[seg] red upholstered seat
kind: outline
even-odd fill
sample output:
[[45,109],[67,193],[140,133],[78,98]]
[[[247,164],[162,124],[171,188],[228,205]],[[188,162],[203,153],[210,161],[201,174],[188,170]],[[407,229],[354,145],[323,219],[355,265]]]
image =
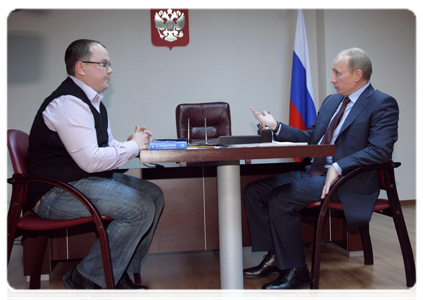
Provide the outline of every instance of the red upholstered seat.
[[[40,218],[37,214],[31,213],[20,218],[18,225],[18,229],[31,230],[51,230],[65,228],[75,226],[89,222],[93,222],[93,217],[87,217],[70,220],[49,220]],[[109,217],[102,216],[101,219],[104,221],[112,221],[113,219]]]
[[[374,211],[381,211],[390,208],[390,205],[388,200],[382,199],[378,199],[375,206]],[[343,210],[343,206],[342,206],[341,202],[333,201],[329,203],[329,209]],[[320,207],[321,203],[320,201],[316,201],[309,204],[304,208],[309,209],[316,208]]]

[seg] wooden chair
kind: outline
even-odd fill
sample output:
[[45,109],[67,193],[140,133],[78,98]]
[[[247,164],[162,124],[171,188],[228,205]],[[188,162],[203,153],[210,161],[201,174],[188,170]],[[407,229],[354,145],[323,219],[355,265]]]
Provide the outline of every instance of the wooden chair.
[[[31,249],[33,259],[30,266],[30,289],[36,289],[40,288],[41,267],[50,231],[92,222],[95,224],[101,246],[106,284],[108,289],[114,289],[114,283],[113,274],[106,231],[102,220],[112,221],[109,217],[100,216],[96,209],[92,204],[89,199],[76,189],[67,183],[51,178],[40,176],[27,176],[28,151],[29,137],[25,132],[17,130],[8,130],[7,137],[7,143],[14,171],[13,177],[8,179],[8,183],[12,184],[12,192],[7,221],[8,245],[8,264],[15,238],[22,235],[25,231],[34,232],[36,235],[35,249]],[[92,214],[92,217],[87,217],[71,220],[49,220],[38,217],[35,213],[28,211],[22,214],[22,209],[24,206],[27,196],[27,188],[28,184],[33,182],[46,183],[62,188],[72,194],[82,202]]]
[[[355,176],[371,170],[380,170],[380,185],[381,189],[386,190],[388,200],[378,198],[374,211],[388,216],[392,217],[394,222],[402,253],[405,269],[407,287],[413,287],[416,281],[416,274],[414,258],[407,230],[397,192],[394,173],[394,169],[402,165],[396,161],[384,164],[372,165],[359,167],[346,175],[341,177],[332,187],[326,198],[322,201],[310,203],[305,209],[314,209],[318,208],[319,211],[316,222],[314,238],[310,289],[319,289],[319,281],[321,254],[321,244],[323,232],[323,227],[325,219],[329,210],[343,210],[341,202],[331,202],[332,197],[342,185]],[[359,228],[363,246],[364,258],[365,265],[373,265],[373,253],[369,230],[369,223]]]

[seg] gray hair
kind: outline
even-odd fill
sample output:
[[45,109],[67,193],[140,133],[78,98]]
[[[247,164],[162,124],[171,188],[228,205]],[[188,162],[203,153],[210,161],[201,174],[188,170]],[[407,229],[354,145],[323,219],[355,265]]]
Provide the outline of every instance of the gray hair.
[[368,55],[362,49],[358,48],[350,48],[340,52],[337,57],[339,57],[344,56],[349,58],[347,66],[351,73],[359,69],[362,70],[363,74],[363,79],[367,81],[369,81],[372,73],[372,64],[370,59]]

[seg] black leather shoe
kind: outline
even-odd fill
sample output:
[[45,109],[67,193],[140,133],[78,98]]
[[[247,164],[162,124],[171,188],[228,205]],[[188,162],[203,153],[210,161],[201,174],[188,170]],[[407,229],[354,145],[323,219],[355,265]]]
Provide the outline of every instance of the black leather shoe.
[[77,269],[76,267],[72,269],[63,277],[63,279],[65,284],[67,288],[72,289],[101,289],[101,287],[83,276]]
[[304,267],[294,268],[282,271],[281,272],[278,278],[271,282],[263,285],[262,289],[301,289],[306,288],[310,286],[310,274],[306,264]]
[[268,253],[264,258],[263,260],[258,266],[246,269],[243,270],[244,279],[245,278],[250,278],[254,279],[257,278],[261,278],[273,275],[279,275],[279,270],[276,266],[276,258],[274,253],[272,252],[268,252]]
[[115,288],[118,289],[148,289],[147,286],[139,285],[135,285],[130,278],[126,271],[125,271]]

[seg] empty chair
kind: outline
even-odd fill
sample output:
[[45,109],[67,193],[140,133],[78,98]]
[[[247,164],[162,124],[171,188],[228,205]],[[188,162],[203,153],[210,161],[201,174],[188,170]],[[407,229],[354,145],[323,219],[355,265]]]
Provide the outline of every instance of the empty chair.
[[176,118],[177,138],[188,138],[190,143],[205,142],[206,136],[208,141],[221,136],[227,136],[231,135],[231,122],[230,107],[228,103],[222,102],[211,102],[207,103],[195,103],[179,104],[176,108]]

